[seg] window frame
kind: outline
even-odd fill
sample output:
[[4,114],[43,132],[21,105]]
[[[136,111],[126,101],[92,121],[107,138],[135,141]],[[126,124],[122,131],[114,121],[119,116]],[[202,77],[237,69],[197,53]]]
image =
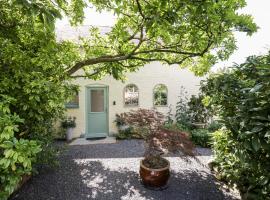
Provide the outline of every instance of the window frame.
[[[124,107],[139,107],[140,103],[140,93],[139,88],[136,84],[132,83],[130,83],[126,85],[125,86],[123,90],[123,101]],[[129,105],[124,102],[126,102],[125,99],[125,95],[126,89],[129,85],[130,86],[133,85],[137,88],[138,92],[138,104],[134,105],[136,104],[129,104]]]
[[70,109],[74,109],[79,108],[79,93],[77,90],[74,96],[75,98],[75,95],[77,99],[78,97],[78,102],[74,102],[76,101],[72,102],[73,101],[68,102],[65,103],[65,108]]
[[[168,107],[169,103],[168,102],[168,95],[169,91],[167,85],[166,85],[162,83],[158,83],[160,84],[156,84],[153,88],[153,100],[152,98],[153,106],[156,107]],[[158,86],[161,85],[165,86],[166,90],[166,97],[167,97],[166,101],[166,105],[155,105],[155,90],[157,86]]]

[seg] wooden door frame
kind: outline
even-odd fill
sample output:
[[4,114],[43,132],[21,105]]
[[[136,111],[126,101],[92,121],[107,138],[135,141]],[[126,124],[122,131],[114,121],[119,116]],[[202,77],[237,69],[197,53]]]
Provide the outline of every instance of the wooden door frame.
[[89,121],[88,114],[90,98],[89,95],[89,90],[93,88],[103,88],[105,89],[106,97],[105,96],[106,100],[105,99],[106,104],[105,107],[107,111],[106,112],[106,136],[110,135],[109,134],[109,87],[107,85],[99,84],[92,84],[85,86],[85,121],[85,136],[86,138],[88,134],[89,135],[88,129]]

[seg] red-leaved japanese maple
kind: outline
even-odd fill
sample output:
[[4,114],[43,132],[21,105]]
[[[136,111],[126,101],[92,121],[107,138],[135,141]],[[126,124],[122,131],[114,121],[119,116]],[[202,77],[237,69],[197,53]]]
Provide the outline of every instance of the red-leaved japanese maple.
[[145,158],[143,162],[146,167],[152,168],[156,169],[166,167],[167,163],[161,156],[165,154],[172,153],[177,154],[185,160],[188,160],[190,156],[194,158],[195,152],[195,147],[189,138],[189,136],[186,132],[168,130],[164,128],[165,116],[161,113],[155,110],[143,109],[136,110],[132,110],[129,112],[121,113],[121,117],[123,121],[126,125],[131,126],[136,134],[141,136],[145,142]]

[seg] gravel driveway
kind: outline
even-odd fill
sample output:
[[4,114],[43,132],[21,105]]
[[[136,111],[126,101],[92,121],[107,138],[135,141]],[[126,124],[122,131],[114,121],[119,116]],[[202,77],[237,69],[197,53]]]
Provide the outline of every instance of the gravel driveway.
[[[21,189],[17,194],[13,196],[12,200],[84,200],[88,199],[107,200],[205,200],[238,199],[236,194],[229,193],[217,182],[206,167],[194,161],[186,163],[177,157],[169,157],[172,172],[168,189],[161,191],[155,191],[144,188],[140,182],[138,173],[139,167],[139,162],[143,154],[143,143],[139,140],[125,140],[112,144],[103,144],[79,146],[69,146],[67,150],[60,157],[60,167],[56,169],[42,169],[39,174],[35,176],[25,185]],[[211,150],[200,148],[197,150],[202,154],[198,157],[205,165],[211,158]]]

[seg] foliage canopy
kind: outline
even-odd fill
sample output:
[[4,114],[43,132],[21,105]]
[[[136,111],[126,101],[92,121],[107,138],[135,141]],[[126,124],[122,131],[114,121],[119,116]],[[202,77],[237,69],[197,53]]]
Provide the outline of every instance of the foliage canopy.
[[[54,63],[56,70],[60,70],[68,75],[72,75],[80,69],[83,69],[85,73],[79,75],[97,79],[106,74],[110,74],[120,80],[125,72],[136,70],[140,66],[152,61],[158,61],[169,64],[179,64],[184,67],[190,67],[196,74],[200,75],[208,71],[211,66],[219,60],[227,59],[232,52],[236,49],[233,31],[242,31],[250,35],[258,29],[250,15],[240,14],[236,11],[246,5],[245,0],[186,0],[178,1],[156,0],[114,0],[110,1],[102,0],[77,0],[67,1],[63,0],[53,1],[46,0],[44,1],[11,0],[2,2],[0,28],[1,34],[8,38],[16,39],[16,44],[20,42],[27,42],[31,35],[32,40],[40,40],[44,42],[49,42],[51,49],[45,48],[44,50],[52,53],[59,52],[50,60],[57,60],[62,63]],[[93,6],[99,11],[110,10],[116,15],[117,21],[108,33],[102,35],[97,27],[90,28],[89,37],[81,40],[80,44],[73,44],[69,42],[62,42],[55,45],[54,30],[55,20],[63,15],[68,16],[73,26],[82,23],[84,18],[83,9],[89,5]],[[33,48],[33,43],[29,42],[28,48]],[[61,57],[60,53],[65,54],[65,58]],[[65,64],[63,69],[61,64]]]
[[[125,72],[134,71],[148,62],[155,61],[171,64],[179,64],[185,67],[189,67],[198,75],[202,74],[208,70],[210,66],[219,59],[227,59],[236,47],[232,31],[236,30],[245,32],[250,35],[257,30],[256,26],[249,15],[238,14],[237,10],[245,6],[245,0],[184,0],[178,1],[156,0],[91,0],[87,2],[83,0],[0,0],[0,98],[2,108],[9,109],[1,111],[0,120],[4,122],[0,130],[1,135],[9,135],[12,144],[6,148],[14,149],[21,140],[23,144],[31,144],[22,156],[24,161],[17,161],[15,157],[4,155],[6,139],[0,141],[0,172],[0,189],[4,192],[5,198],[14,189],[22,174],[31,171],[31,166],[35,162],[37,152],[39,158],[47,158],[49,154],[44,154],[48,146],[48,139],[52,132],[52,123],[64,113],[64,103],[77,88],[67,83],[72,77],[81,76],[96,79],[108,74],[117,79],[123,79]],[[116,23],[105,36],[100,33],[98,28],[91,28],[88,38],[81,39],[80,43],[75,43],[71,41],[57,41],[55,33],[55,21],[66,15],[74,26],[83,22],[84,10],[89,5],[96,7],[98,11],[109,10],[114,12],[117,17]],[[25,167],[20,166],[26,160],[30,164]],[[7,181],[6,177],[14,177],[13,181]],[[13,127],[10,131],[6,126]],[[11,161],[4,161],[8,157]]]
[[118,0],[108,1],[92,0],[88,1],[99,10],[109,10],[114,12],[117,17],[116,24],[112,27],[111,31],[104,35],[100,33],[98,28],[91,28],[89,38],[82,40],[83,55],[75,64],[68,67],[68,73],[72,74],[83,67],[86,76],[94,78],[98,78],[105,74],[111,74],[118,79],[127,71],[134,71],[140,66],[152,61],[158,61],[169,64],[178,64],[182,66],[191,68],[196,74],[201,75],[209,70],[210,67],[219,60],[227,59],[231,53],[236,49],[235,41],[232,31],[236,30],[245,32],[249,35],[256,31],[257,27],[253,22],[251,16],[237,13],[236,11],[246,5],[244,0],[224,0],[218,1],[208,0],[204,1],[192,0],[178,1],[156,0]]
[[209,102],[219,114],[228,131],[216,133],[214,146],[219,169],[222,175],[229,183],[237,185],[242,194],[244,199],[265,199],[269,198],[270,190],[270,163],[269,159],[270,153],[270,106],[269,102],[270,96],[270,54],[263,56],[255,56],[249,57],[245,63],[236,66],[229,72],[214,75],[209,78],[202,88],[205,94],[209,96]]

